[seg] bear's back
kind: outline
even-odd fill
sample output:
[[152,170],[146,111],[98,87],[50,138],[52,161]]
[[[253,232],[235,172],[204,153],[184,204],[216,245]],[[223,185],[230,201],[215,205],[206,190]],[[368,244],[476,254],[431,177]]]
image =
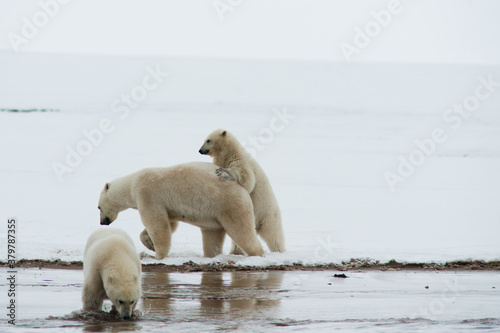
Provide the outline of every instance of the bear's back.
[[84,269],[92,267],[93,270],[99,270],[106,266],[130,262],[134,263],[134,266],[140,265],[140,260],[132,240],[129,235],[120,229],[108,227],[102,227],[93,233],[89,238],[86,245],[84,256]]
[[225,200],[239,200],[243,201],[247,199],[248,194],[238,183],[234,182],[221,180],[215,172],[218,167],[212,163],[206,162],[190,162],[169,167],[161,168],[150,168],[141,170],[132,186],[136,195],[146,195],[151,196],[152,192],[157,197],[164,201],[175,200],[186,200],[186,204],[192,205],[203,204],[206,198],[218,196]]

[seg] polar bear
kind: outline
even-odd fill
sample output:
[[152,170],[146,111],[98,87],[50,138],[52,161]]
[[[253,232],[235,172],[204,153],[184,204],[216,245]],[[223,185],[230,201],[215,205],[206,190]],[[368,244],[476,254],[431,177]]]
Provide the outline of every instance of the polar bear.
[[226,232],[240,248],[249,256],[263,256],[263,250],[255,230],[252,200],[246,190],[234,182],[221,182],[215,172],[217,166],[207,162],[193,162],[165,168],[150,168],[142,170],[107,183],[101,192],[99,204],[101,224],[109,225],[117,218],[118,213],[128,208],[133,208],[138,210],[145,228],[141,235],[141,240],[145,246],[154,251],[156,259],[162,259],[167,256],[170,248],[172,231],[180,220],[201,228],[204,254],[207,258],[221,254]]
[[101,228],[91,234],[86,245],[84,255],[84,278],[82,294],[83,310],[102,310],[103,299],[107,298],[111,300],[114,308],[123,319],[128,319],[134,314],[134,310],[141,295],[141,265],[139,257],[135,249],[132,239],[123,230],[112,228]]
[[[237,182],[246,189],[252,198],[254,209],[256,231],[264,240],[272,252],[286,252],[284,234],[281,219],[281,215],[278,203],[275,197],[270,183],[266,175],[263,170],[257,162],[245,149],[232,134],[225,130],[220,129],[211,133],[206,139],[199,151],[199,153],[213,157],[213,163],[219,167],[216,172],[219,177],[224,180],[233,180]],[[241,250],[233,243],[231,254],[241,254]]]

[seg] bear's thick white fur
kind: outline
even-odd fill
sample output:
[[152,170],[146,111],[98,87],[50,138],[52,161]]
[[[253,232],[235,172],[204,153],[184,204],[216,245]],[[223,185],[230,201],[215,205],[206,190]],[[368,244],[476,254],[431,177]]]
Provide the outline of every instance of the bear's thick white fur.
[[[236,181],[248,191],[253,201],[256,231],[264,240],[272,252],[285,252],[286,248],[279,206],[269,181],[263,170],[257,162],[245,149],[239,142],[234,135],[223,129],[219,129],[211,133],[206,139],[199,152],[211,156],[214,164],[220,167],[216,172],[223,181],[227,179]],[[241,254],[241,249],[233,243],[231,254]]]
[[87,242],[84,254],[84,278],[82,296],[83,306],[83,310],[87,311],[92,310],[101,310],[104,299],[109,298],[118,312],[122,318],[127,319],[131,317],[138,302],[141,294],[141,265],[139,257],[135,249],[132,239],[123,230],[112,228],[102,228],[92,233]]
[[263,249],[255,232],[252,200],[247,191],[235,182],[222,182],[215,173],[216,165],[204,162],[194,162],[166,168],[147,168],[107,183],[101,193],[98,206],[101,211],[101,224],[109,224],[117,218],[119,212],[129,208],[138,209],[145,229],[141,234],[141,240],[145,246],[154,251],[156,259],[162,259],[167,256],[170,248],[172,231],[177,225],[178,220],[201,227],[204,255],[211,258],[221,253],[226,232],[248,256],[263,256]]

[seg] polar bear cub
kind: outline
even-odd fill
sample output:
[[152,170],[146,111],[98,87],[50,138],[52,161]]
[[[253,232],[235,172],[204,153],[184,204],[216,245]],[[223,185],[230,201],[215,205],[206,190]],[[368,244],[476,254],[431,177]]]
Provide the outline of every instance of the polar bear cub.
[[[214,165],[219,167],[216,172],[220,179],[235,181],[247,190],[251,197],[254,209],[255,223],[255,227],[258,235],[262,237],[272,252],[286,252],[284,235],[281,218],[281,212],[270,183],[264,171],[257,162],[246,150],[239,142],[234,135],[223,129],[213,131],[206,139],[199,151],[200,154],[212,156]],[[232,254],[242,254],[241,250],[233,241]]]
[[110,299],[114,308],[123,319],[129,319],[134,313],[134,311],[141,294],[141,265],[139,257],[135,249],[132,239],[123,231],[119,229],[109,227],[102,228],[92,233],[87,242],[84,254],[84,278],[82,295],[83,311],[96,310],[101,310],[104,298]]

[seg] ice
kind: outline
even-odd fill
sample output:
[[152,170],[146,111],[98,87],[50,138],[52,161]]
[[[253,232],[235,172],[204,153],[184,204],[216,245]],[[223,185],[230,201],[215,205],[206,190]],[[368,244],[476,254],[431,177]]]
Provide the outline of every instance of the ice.
[[[428,134],[430,116],[402,112],[396,115],[379,112],[344,112],[288,107],[289,112],[297,117],[255,156],[270,179],[282,211],[288,252],[283,254],[267,253],[263,259],[228,255],[230,241],[226,239],[225,254],[213,259],[202,258],[201,234],[198,228],[182,223],[174,235],[170,256],[162,262],[169,264],[224,262],[233,262],[238,265],[260,266],[299,263],[308,264],[336,263],[353,258],[372,258],[384,261],[430,261],[439,262],[462,259],[498,260],[500,247],[497,238],[499,209],[500,123],[498,113],[478,111],[444,144],[410,177],[391,192],[382,175],[397,168],[399,154],[406,154],[413,149],[412,141]],[[208,157],[199,155],[198,150],[207,134],[215,128],[223,127],[234,132],[241,141],[258,134],[260,129],[267,126],[275,108],[265,107],[249,109],[237,106],[224,110],[208,106],[198,110],[182,109],[163,111],[138,109],[122,122],[110,112],[96,113],[0,113],[0,129],[3,133],[0,149],[5,161],[0,172],[1,184],[2,217],[18,217],[18,258],[81,261],[86,237],[100,226],[97,202],[100,191],[106,182],[145,167],[166,166],[192,161],[211,161]],[[64,163],[68,147],[74,148],[84,137],[80,132],[92,130],[103,116],[116,120],[116,129],[102,140],[72,173],[64,174],[60,183],[52,168],[53,161]],[[143,228],[137,211],[127,210],[112,225],[123,229],[133,237],[139,252],[146,250],[137,237]],[[5,222],[0,228],[2,240],[6,237]],[[154,263],[155,259],[145,259],[144,263]],[[5,250],[0,257],[5,261]]]
[[[0,85],[2,109],[46,109],[59,111],[35,112],[0,112],[1,199],[0,216],[18,218],[17,258],[81,261],[86,237],[99,226],[97,202],[100,191],[106,182],[146,167],[167,166],[193,161],[211,161],[197,152],[206,136],[215,129],[224,128],[232,132],[254,155],[269,177],[281,208],[288,251],[283,254],[266,253],[264,258],[229,257],[229,239],[222,256],[212,259],[202,258],[201,234],[198,228],[182,223],[175,234],[167,264],[223,262],[252,267],[296,263],[305,265],[339,263],[355,258],[370,258],[382,261],[440,262],[471,259],[492,260],[500,258],[500,246],[498,240],[500,208],[500,116],[499,67],[494,65],[385,63],[349,64],[325,61],[283,61],[267,59],[241,59],[99,56],[26,53],[21,56],[0,51],[0,61],[7,64]],[[124,229],[134,238],[138,252],[147,251],[137,238],[143,228],[137,211],[122,212],[113,226]],[[399,175],[403,160],[414,158],[420,152],[421,156],[411,174],[390,188],[386,174]],[[152,76],[162,82],[131,107],[124,96],[139,93],[145,82],[152,84]],[[429,142],[437,129],[445,139],[429,148]],[[0,225],[0,239],[6,239],[6,222]],[[0,260],[6,260],[6,251],[0,251]],[[462,106],[462,111],[453,111],[457,104]],[[79,148],[84,156],[74,157]]]

